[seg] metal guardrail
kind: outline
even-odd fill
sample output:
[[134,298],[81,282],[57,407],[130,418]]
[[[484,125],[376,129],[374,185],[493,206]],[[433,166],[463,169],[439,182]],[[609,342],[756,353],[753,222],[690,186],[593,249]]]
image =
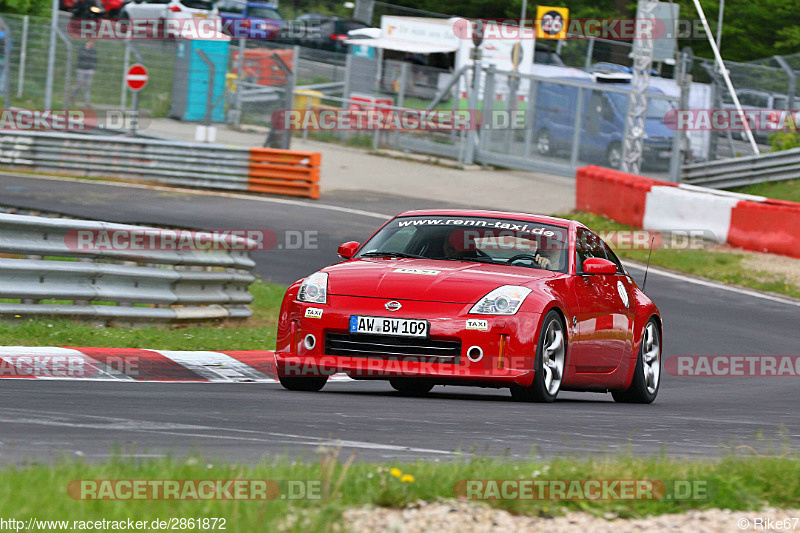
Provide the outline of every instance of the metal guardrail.
[[121,231],[130,232],[165,231],[154,228],[92,221],[7,214],[0,213],[0,254],[20,257],[0,257],[0,312],[0,316],[59,316],[107,321],[171,321],[240,318],[247,318],[253,314],[248,305],[253,299],[247,288],[255,279],[251,273],[255,263],[246,251],[232,250],[146,250],[87,248],[82,249],[70,244],[78,231],[107,232]]
[[682,182],[712,188],[726,188],[744,186],[759,183],[779,181],[800,178],[800,148],[796,148],[779,152],[720,160],[695,164],[682,167]]
[[0,133],[0,165],[12,167],[26,167],[32,170],[86,176],[105,176],[144,180],[177,185],[247,191],[250,149],[216,145],[164,140],[112,137],[101,137],[76,133],[32,132],[17,131]]

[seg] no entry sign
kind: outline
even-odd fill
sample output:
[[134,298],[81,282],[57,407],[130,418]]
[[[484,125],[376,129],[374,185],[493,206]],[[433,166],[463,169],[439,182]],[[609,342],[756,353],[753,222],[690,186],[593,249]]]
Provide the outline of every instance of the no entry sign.
[[131,91],[137,92],[144,88],[148,81],[148,74],[146,68],[140,64],[134,64],[128,70],[125,77],[126,84]]

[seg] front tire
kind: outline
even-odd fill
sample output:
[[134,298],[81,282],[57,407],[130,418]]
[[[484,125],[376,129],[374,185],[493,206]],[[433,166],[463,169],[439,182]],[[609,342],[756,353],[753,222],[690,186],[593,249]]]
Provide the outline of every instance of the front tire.
[[320,377],[279,377],[279,380],[282,386],[288,390],[294,391],[315,392],[319,391],[327,384],[328,376],[322,376]]
[[397,379],[390,379],[389,382],[393,388],[402,394],[412,396],[422,396],[428,394],[433,388],[434,384],[423,380],[410,378],[401,378]]
[[543,322],[537,346],[534,380],[530,387],[511,386],[511,394],[513,399],[519,401],[550,403],[554,401],[560,389],[564,374],[566,357],[566,345],[565,328],[560,316],[555,310],[551,310],[546,316]]
[[635,403],[648,404],[654,401],[658,393],[662,368],[661,345],[661,337],[656,318],[651,318],[645,328],[631,386],[625,391],[612,391],[612,396],[616,402],[625,403]]

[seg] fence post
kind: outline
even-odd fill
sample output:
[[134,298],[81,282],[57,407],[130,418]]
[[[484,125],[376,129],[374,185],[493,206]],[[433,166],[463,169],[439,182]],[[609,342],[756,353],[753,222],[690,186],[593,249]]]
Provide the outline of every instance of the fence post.
[[577,164],[579,152],[579,145],[583,115],[584,103],[584,93],[585,89],[579,87],[577,92],[578,92],[573,130],[573,136],[571,150],[570,164],[573,169],[577,168]]
[[52,0],[49,48],[48,51],[48,59],[45,90],[44,101],[44,109],[52,109],[52,94],[56,55],[56,42],[58,27],[58,14],[59,0]]
[[531,79],[529,82],[529,89],[528,104],[525,117],[525,131],[524,140],[523,157],[527,159],[530,155],[530,151],[535,121],[536,103],[538,92],[538,87],[539,81]]
[[[473,86],[469,96],[469,111],[474,112],[478,105],[479,99],[480,82],[482,73],[482,68],[480,59],[475,59],[473,73]],[[478,132],[472,128],[467,135],[467,143],[465,158],[465,164],[470,165],[474,164],[475,150],[478,139]],[[486,94],[484,94],[484,101],[486,101]]]
[[65,66],[64,89],[64,104],[63,106],[65,109],[70,107],[71,93],[71,75],[72,67],[71,69],[73,47],[70,40],[58,27],[56,30],[58,38],[64,42],[67,50]]
[[0,22],[5,30],[4,45],[3,69],[2,86],[0,89],[4,97],[4,107],[10,110],[11,106],[10,90],[11,62],[11,33],[10,28],[3,18],[0,16]]
[[125,41],[125,47],[123,61],[122,81],[121,88],[121,93],[120,106],[122,110],[125,110],[127,106],[127,86],[126,77],[128,70],[130,66],[130,45],[129,41]]
[[591,66],[592,62],[593,51],[594,45],[594,39],[589,39],[586,55],[584,67],[588,71]]
[[243,105],[242,96],[243,84],[246,78],[244,69],[245,61],[246,43],[245,39],[239,39],[238,45],[237,66],[238,77],[237,80],[235,102],[235,108],[233,126],[238,127],[241,123],[241,118]]
[[29,16],[25,15],[23,18],[23,23],[22,38],[20,56],[20,60],[18,76],[17,95],[18,98],[22,97],[23,93],[27,51],[27,44],[29,21]]
[[401,69],[399,81],[399,87],[397,99],[397,107],[403,107],[404,103],[406,89],[406,85],[408,78],[408,70],[409,64],[404,61],[401,65]]
[[774,55],[773,57],[779,64],[789,77],[787,100],[787,109],[793,109],[794,103],[794,98],[796,87],[796,75],[791,67],[781,55]]

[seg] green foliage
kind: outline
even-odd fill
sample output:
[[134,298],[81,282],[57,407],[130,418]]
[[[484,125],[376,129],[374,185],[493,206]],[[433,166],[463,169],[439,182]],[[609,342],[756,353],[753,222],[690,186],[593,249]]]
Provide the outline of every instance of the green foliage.
[[797,126],[791,117],[787,119],[787,125],[782,131],[778,131],[769,135],[768,138],[771,147],[770,151],[775,152],[800,147],[800,132],[798,132]]
[[[291,460],[284,458],[266,458],[253,466],[197,456],[129,459],[117,453],[106,461],[93,463],[63,459],[55,462],[5,467],[0,471],[0,512],[23,522],[33,517],[40,520],[146,520],[178,518],[224,518],[226,531],[346,531],[340,519],[344,509],[368,505],[404,507],[420,500],[430,502],[453,500],[456,484],[465,480],[659,480],[667,487],[688,482],[699,488],[690,498],[574,500],[489,500],[486,504],[516,514],[549,517],[579,510],[599,517],[609,513],[625,518],[688,512],[693,509],[759,510],[766,506],[794,508],[800,499],[800,461],[790,451],[778,458],[782,444],[777,444],[771,455],[751,457],[729,455],[719,460],[687,460],[683,458],[617,456],[580,459],[566,457],[545,461],[530,459],[519,461],[472,456],[445,462],[424,461],[380,464],[348,460],[341,462],[338,456],[348,456],[338,448],[320,447],[317,459]],[[75,501],[67,493],[67,485],[74,480],[193,480],[276,480],[281,494],[271,501],[237,501],[215,500],[194,501],[140,500]],[[286,489],[288,481],[308,481],[315,498],[294,499]]]
[[49,16],[51,11],[51,0],[0,0],[0,12],[5,13],[13,13],[26,15],[43,16]]

